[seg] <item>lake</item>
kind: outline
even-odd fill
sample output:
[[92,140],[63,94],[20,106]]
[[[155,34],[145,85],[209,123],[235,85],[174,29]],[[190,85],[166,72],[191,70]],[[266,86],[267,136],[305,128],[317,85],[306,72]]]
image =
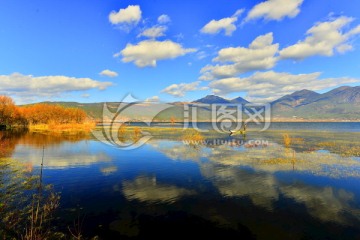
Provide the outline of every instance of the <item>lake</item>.
[[[39,172],[44,146],[44,165],[43,176],[45,184],[53,184],[56,191],[61,192],[61,205],[57,214],[56,227],[66,230],[79,216],[83,222],[82,231],[86,237],[98,236],[102,239],[124,238],[177,237],[186,237],[190,236],[255,239],[360,239],[360,123],[274,123],[269,130],[262,132],[250,129],[246,136],[215,133],[200,145],[189,144],[174,137],[157,135],[145,144],[137,149],[125,151],[105,144],[91,137],[71,137],[44,135],[40,133],[27,133],[7,134],[12,146],[7,154],[13,158],[31,165],[34,172]],[[286,142],[283,134],[287,134],[290,142]]]

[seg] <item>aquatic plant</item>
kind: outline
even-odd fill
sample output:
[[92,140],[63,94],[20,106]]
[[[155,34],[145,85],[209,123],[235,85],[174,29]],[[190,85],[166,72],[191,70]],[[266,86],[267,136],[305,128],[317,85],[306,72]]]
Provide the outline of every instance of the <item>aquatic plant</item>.
[[203,144],[205,139],[203,135],[199,132],[193,129],[189,129],[184,133],[182,137],[182,141],[189,145],[199,145]]
[[2,158],[0,161],[0,213],[1,217],[0,222],[0,235],[7,239],[21,239],[25,240],[46,239],[52,238],[56,233],[52,228],[51,223],[55,211],[59,206],[60,195],[54,191],[51,185],[42,186],[42,176],[32,175],[31,168],[12,159],[6,159]]
[[283,138],[284,146],[286,147],[290,147],[291,143],[291,139],[289,135],[290,134],[285,133],[284,135],[283,133]]

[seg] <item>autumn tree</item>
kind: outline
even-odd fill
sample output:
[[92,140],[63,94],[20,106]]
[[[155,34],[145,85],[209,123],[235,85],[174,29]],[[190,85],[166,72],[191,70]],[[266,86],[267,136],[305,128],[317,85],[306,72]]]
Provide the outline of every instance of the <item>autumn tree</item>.
[[35,104],[30,106],[22,107],[20,110],[23,116],[32,124],[56,124],[79,123],[83,123],[86,119],[87,115],[83,110],[76,108],[67,108],[59,105],[43,104]]
[[0,125],[10,126],[21,120],[20,112],[19,111],[11,97],[5,96],[0,96]]

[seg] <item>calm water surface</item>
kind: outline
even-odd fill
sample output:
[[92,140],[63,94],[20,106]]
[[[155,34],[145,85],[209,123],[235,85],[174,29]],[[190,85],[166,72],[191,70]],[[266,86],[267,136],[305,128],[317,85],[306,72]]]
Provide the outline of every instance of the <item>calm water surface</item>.
[[[12,153],[12,157],[24,162],[31,163],[36,172],[40,166],[43,146],[45,146],[45,160],[44,179],[46,183],[53,184],[56,190],[61,192],[61,205],[57,225],[65,230],[80,215],[84,220],[83,232],[90,237],[97,235],[103,239],[112,239],[116,237],[129,238],[188,236],[266,239],[360,239],[360,154],[359,149],[360,123],[318,123],[310,124],[278,123],[272,126],[273,131],[262,132],[250,131],[245,138],[241,135],[229,136],[223,133],[213,137],[208,145],[190,146],[178,140],[165,137],[156,137],[140,148],[128,152],[104,144],[94,139],[73,139],[27,133],[17,136]],[[287,133],[293,138],[290,146],[284,146],[282,133]],[[224,140],[231,141],[230,145]],[[312,129],[322,130],[317,132]]]

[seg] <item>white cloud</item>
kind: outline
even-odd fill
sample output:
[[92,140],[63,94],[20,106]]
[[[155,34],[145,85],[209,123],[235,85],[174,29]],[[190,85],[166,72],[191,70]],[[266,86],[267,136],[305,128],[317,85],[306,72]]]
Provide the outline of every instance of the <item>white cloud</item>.
[[243,12],[243,9],[239,9],[241,10],[237,10],[235,14],[231,17],[224,18],[219,20],[212,20],[208,23],[200,30],[202,33],[211,34],[216,34],[223,30],[225,31],[225,35],[227,36],[231,36],[233,32],[237,29],[235,24],[234,23],[238,20],[238,16]]
[[247,100],[257,102],[271,101],[287,94],[289,94],[299,90],[306,89],[313,90],[315,91],[329,88],[351,83],[360,83],[360,79],[349,78],[345,77],[341,78],[333,78],[319,79],[321,73],[317,72],[308,74],[300,74],[294,75],[289,73],[269,71],[267,72],[257,72],[248,77],[242,78],[225,78],[211,82],[209,85],[215,94],[225,95],[230,93],[239,92],[247,92]]
[[90,96],[90,94],[86,93],[85,93],[80,96],[84,98],[89,98]]
[[110,69],[106,69],[102,71],[99,73],[99,74],[103,76],[112,77],[117,77],[118,75],[118,73],[114,71],[108,70]]
[[195,81],[197,82],[187,83],[173,84],[167,87],[160,92],[165,93],[172,95],[176,97],[184,97],[187,92],[192,91],[199,90],[198,86],[200,83],[200,81]]
[[45,76],[35,77],[31,75],[23,75],[18,73],[14,73],[10,75],[0,75],[0,94],[6,94],[13,95],[21,97],[49,97],[58,96],[65,93],[76,91],[82,91],[86,90],[95,89],[103,90],[112,85],[112,82],[102,82],[90,79],[91,78],[79,78],[64,76]]
[[273,33],[269,33],[264,35],[259,36],[250,43],[248,48],[242,47],[233,47],[221,49],[218,53],[218,56],[212,60],[216,62],[230,63],[232,64],[219,65],[211,66],[213,65],[208,65],[201,69],[201,73],[203,74],[200,78],[200,80],[211,80],[215,78],[231,77],[236,75],[242,73],[255,70],[262,70],[271,68],[275,65],[277,61],[277,57],[275,56],[278,51],[279,45],[277,44],[273,44]]
[[120,9],[118,12],[114,11],[112,11],[109,15],[109,21],[113,24],[132,24],[136,25],[140,21],[142,12],[139,5],[129,5],[128,7],[124,9]]
[[151,40],[142,41],[135,45],[131,44],[127,44],[125,48],[120,52],[114,55],[114,57],[122,56],[122,61],[126,63],[130,62],[134,62],[138,67],[143,67],[150,66],[155,67],[158,60],[171,59],[178,58],[176,57],[182,56],[188,53],[195,52],[197,49],[187,48],[183,48],[181,45],[170,40],[161,41]]
[[300,7],[303,1],[304,0],[268,0],[266,1],[258,4],[253,7],[249,12],[245,20],[246,21],[259,18],[264,18],[268,20],[275,20],[279,21],[286,17],[292,18],[298,15],[300,11]]
[[167,27],[163,26],[157,26],[153,27],[146,29],[138,35],[138,37],[145,36],[143,37],[155,38],[163,36],[165,36],[164,32],[167,30]]
[[151,97],[146,99],[145,102],[159,102],[160,100],[159,96],[153,96]]
[[347,32],[343,33],[343,28],[353,21],[353,19],[348,17],[338,17],[337,19],[330,21],[316,23],[315,25],[306,32],[307,36],[304,40],[299,42],[280,51],[280,57],[284,59],[304,59],[304,58],[316,55],[327,56],[333,56],[335,50],[340,53],[343,53],[352,49],[352,45],[347,41],[352,37],[356,35],[360,34],[360,24],[356,27],[351,29]]
[[165,14],[164,14],[160,16],[159,16],[157,20],[159,24],[165,24],[170,22],[171,20],[169,16]]
[[196,55],[197,59],[200,60],[201,60],[209,56],[209,54],[204,51],[199,51]]

